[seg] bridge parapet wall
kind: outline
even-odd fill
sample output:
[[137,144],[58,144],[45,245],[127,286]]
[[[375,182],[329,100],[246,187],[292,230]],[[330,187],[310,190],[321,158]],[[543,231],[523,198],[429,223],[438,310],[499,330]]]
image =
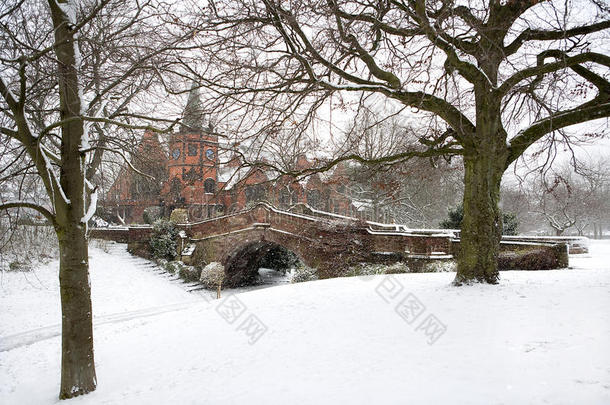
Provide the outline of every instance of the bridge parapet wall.
[[125,227],[114,227],[110,228],[91,228],[89,234],[90,238],[115,241],[121,243],[127,243],[129,240],[129,228]]
[[[214,254],[206,254],[209,260],[222,261],[233,247],[250,241],[252,237],[271,238],[279,244],[291,244],[287,248],[299,249],[315,259],[311,261],[318,262],[317,258],[329,255],[338,255],[344,258],[348,255],[353,256],[353,260],[367,261],[372,253],[389,252],[424,256],[438,253],[451,254],[451,239],[449,235],[418,235],[400,231],[393,227],[386,229],[373,229],[368,222],[346,218],[322,218],[278,210],[262,202],[248,210],[191,224],[179,224],[178,227],[186,232],[193,242],[199,243],[209,239],[214,239],[213,248]],[[100,228],[92,230],[92,237],[128,242],[130,251],[145,257],[152,226],[131,226],[114,231],[110,228]],[[259,232],[249,232],[262,227],[268,230]],[[320,252],[315,255],[316,249]]]
[[367,246],[371,252],[400,252],[421,255],[430,255],[436,252],[451,254],[451,235],[415,235],[404,232],[373,230],[363,221],[334,219],[314,217],[277,210],[264,204],[260,204],[250,210],[185,226],[188,233],[195,240],[207,238],[214,235],[222,235],[248,228],[255,224],[264,224],[274,230],[285,232],[307,239],[319,240],[327,244],[345,244],[347,239],[351,239],[355,243]]
[[178,227],[186,231],[189,236],[194,239],[199,239],[214,235],[222,234],[247,228],[256,223],[263,223],[267,221],[265,208],[257,206],[252,209],[225,216],[214,218],[191,224],[182,224]]

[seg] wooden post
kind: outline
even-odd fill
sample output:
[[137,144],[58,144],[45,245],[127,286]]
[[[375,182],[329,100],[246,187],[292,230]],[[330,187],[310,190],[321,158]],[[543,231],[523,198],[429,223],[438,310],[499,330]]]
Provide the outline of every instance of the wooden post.
[[220,299],[221,297],[221,284],[218,284],[217,289],[217,299]]

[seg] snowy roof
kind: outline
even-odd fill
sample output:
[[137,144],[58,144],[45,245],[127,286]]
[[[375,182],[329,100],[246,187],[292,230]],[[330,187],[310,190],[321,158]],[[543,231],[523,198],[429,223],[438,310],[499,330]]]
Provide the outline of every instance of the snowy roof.
[[220,167],[218,171],[218,181],[226,184],[223,189],[228,190],[235,186],[239,182],[245,179],[248,175],[250,168],[246,167]]

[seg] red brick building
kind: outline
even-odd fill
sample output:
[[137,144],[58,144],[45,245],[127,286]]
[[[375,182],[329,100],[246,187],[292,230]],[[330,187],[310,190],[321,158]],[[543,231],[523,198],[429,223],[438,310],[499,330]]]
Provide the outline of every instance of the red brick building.
[[[363,216],[347,195],[345,184],[347,180],[344,166],[339,166],[330,174],[323,177],[315,174],[300,182],[289,176],[280,176],[256,167],[247,167],[234,155],[229,155],[225,149],[219,147],[218,135],[210,125],[203,127],[204,117],[199,112],[199,95],[194,88],[190,93],[179,132],[171,134],[166,148],[161,143],[157,135],[151,132],[145,133],[135,155],[136,161],[131,162],[134,168],[155,178],[145,177],[128,167],[123,168],[101,204],[106,213],[106,217],[114,222],[137,223],[145,222],[145,210],[155,216],[167,216],[176,208],[188,209],[189,221],[195,221],[238,211],[257,201],[266,201],[279,208],[288,209],[300,203],[321,210],[349,216]],[[299,156],[296,163],[297,169],[306,169],[313,165],[305,156]]]

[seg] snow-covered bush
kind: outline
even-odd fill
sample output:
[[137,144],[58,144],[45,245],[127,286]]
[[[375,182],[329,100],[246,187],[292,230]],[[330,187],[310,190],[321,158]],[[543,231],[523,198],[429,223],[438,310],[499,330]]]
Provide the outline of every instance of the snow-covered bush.
[[33,269],[25,263],[17,260],[10,262],[7,269],[8,271],[17,272],[25,272],[30,271]]
[[150,248],[153,258],[160,259],[173,260],[176,255],[178,231],[174,222],[161,219],[154,222],[152,234],[149,243]]
[[0,222],[0,270],[13,271],[25,271],[30,270],[35,267],[40,263],[46,263],[58,257],[58,248],[57,237],[52,226],[32,225],[19,225],[11,224],[8,220],[2,219]]
[[290,275],[290,282],[293,283],[305,282],[309,281],[313,281],[318,279],[317,270],[313,268],[303,265],[299,265],[293,269]]
[[170,215],[170,221],[179,224],[183,224],[188,222],[188,211],[185,209],[179,208],[173,210]]
[[156,221],[162,218],[162,208],[158,206],[152,206],[144,209],[143,214],[143,218],[144,222],[148,224],[152,224]]
[[550,249],[532,249],[528,250],[504,252],[500,252],[498,259],[498,267],[502,270],[544,270],[557,268],[558,264],[558,258],[554,252]]
[[211,289],[215,289],[219,286],[221,286],[225,276],[224,267],[218,262],[212,262],[205,266],[201,272],[199,281],[202,283],[204,287]]
[[165,261],[164,259],[163,263],[163,267],[168,273],[173,274],[179,273],[180,271],[183,267],[184,266],[182,262],[178,261]]
[[427,263],[423,267],[423,272],[453,272],[457,271],[457,263],[453,260],[439,260]]
[[355,266],[350,267],[346,276],[366,276],[388,274],[394,274],[409,273],[410,271],[409,267],[405,264],[401,262],[397,262],[389,265],[376,263],[361,263]]
[[410,272],[410,268],[405,264],[401,262],[397,262],[389,265],[386,265],[384,270],[384,274],[397,274],[408,273]]
[[178,274],[184,281],[189,282],[195,282],[199,281],[201,273],[201,268],[190,266],[185,265],[180,262],[177,262],[181,265],[179,271],[178,269]]
[[[461,203],[454,207],[448,209],[448,218],[444,220],[439,224],[440,228],[447,229],[461,229],[464,213],[463,204]],[[503,231],[503,235],[518,235],[519,221],[516,214],[508,212],[502,213]]]

